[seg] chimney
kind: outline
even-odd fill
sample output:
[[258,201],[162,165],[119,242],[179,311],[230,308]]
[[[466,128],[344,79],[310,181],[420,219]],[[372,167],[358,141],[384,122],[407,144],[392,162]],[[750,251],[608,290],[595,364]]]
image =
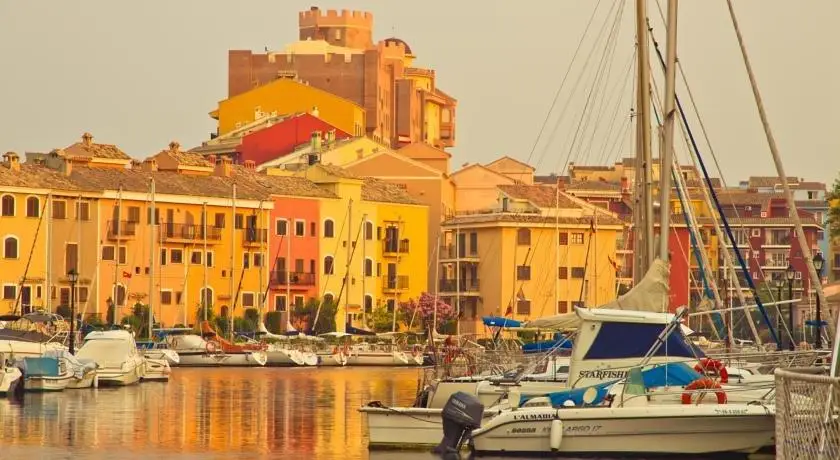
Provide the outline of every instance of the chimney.
[[131,162],[130,166],[131,170],[136,171],[138,171],[142,169],[142,163],[141,161],[136,159],[132,159]]
[[251,171],[255,171],[256,167],[255,162],[252,160],[245,160],[243,163],[244,168],[247,170]]
[[87,132],[85,132],[82,136],[82,143],[86,146],[91,146],[93,142],[93,137],[91,133]]
[[311,135],[311,147],[313,151],[317,153],[321,150],[322,144],[322,133],[319,131],[313,131]]
[[556,181],[557,179],[557,187],[560,191],[564,191],[565,189],[565,185],[566,185],[564,180],[561,176],[557,176]]
[[206,160],[213,165],[214,165],[217,163],[217,159],[216,155],[211,154],[206,156]]
[[158,166],[156,160],[153,158],[148,158],[142,162],[142,169],[145,171],[154,172],[158,171]]
[[171,152],[175,152],[176,153],[180,151],[180,145],[177,141],[173,141],[169,143],[169,148]]
[[313,106],[313,107],[310,112],[311,115],[317,118],[318,116],[319,118],[319,110],[317,106]]
[[64,158],[63,169],[65,176],[70,176],[72,173],[72,169],[73,161],[68,158]]
[[230,177],[232,172],[232,162],[230,158],[226,157],[221,157],[219,162],[217,162],[215,167],[214,174],[215,176],[224,177]]
[[6,152],[3,156],[4,161],[8,166],[11,171],[20,171],[20,160],[18,154],[14,152],[10,151],[11,152]]
[[630,197],[630,189],[629,182],[628,178],[623,176],[620,181],[620,190],[622,199],[629,199]]

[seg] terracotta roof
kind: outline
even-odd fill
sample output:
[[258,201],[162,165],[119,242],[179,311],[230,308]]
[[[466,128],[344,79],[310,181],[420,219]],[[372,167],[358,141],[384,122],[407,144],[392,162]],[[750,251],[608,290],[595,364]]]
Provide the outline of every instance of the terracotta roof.
[[534,175],[534,182],[538,184],[555,185],[559,182],[558,181],[564,184],[569,184],[571,180],[569,176],[565,175],[563,176],[559,176],[555,174],[551,174],[547,175]]
[[559,193],[559,202],[558,199],[558,190],[556,186],[542,185],[497,185],[500,190],[511,198],[519,200],[527,200],[535,206],[542,208],[553,208],[557,207],[571,209],[577,209],[581,207],[563,193]]
[[728,190],[716,191],[721,205],[755,205],[765,207],[772,199],[779,199],[784,200],[784,195],[776,193],[763,193]]
[[17,187],[46,188],[60,190],[78,190],[78,187],[72,182],[61,172],[41,166],[27,163],[20,163],[20,171],[12,170],[8,164],[4,162],[0,162],[0,186]]
[[302,177],[294,176],[278,176],[259,173],[248,170],[241,166],[234,166],[234,170],[237,175],[246,176],[251,180],[263,187],[268,193],[277,195],[303,197],[324,198],[337,198],[339,197],[327,189],[320,187],[313,182]]
[[[510,223],[533,224],[554,224],[556,223],[570,225],[591,225],[593,216],[573,217],[558,217],[550,215],[536,214],[508,213],[487,213],[485,214],[475,214],[461,215],[450,218],[441,224],[445,226],[491,223]],[[622,226],[624,222],[615,217],[604,215],[599,215],[598,220],[598,225]]]
[[214,165],[209,162],[204,156],[198,153],[190,151],[184,151],[180,150],[180,144],[174,141],[169,144],[169,149],[158,152],[154,157],[161,155],[168,155],[176,161],[182,166],[205,167],[213,167]]
[[792,189],[803,190],[826,190],[826,184],[819,182],[804,182],[802,181],[795,184],[790,184]]
[[[778,184],[781,185],[782,181],[780,177],[776,176],[750,176],[748,179],[748,186],[752,188],[765,187],[772,187]],[[798,183],[800,178],[796,177],[792,177],[788,176],[788,183]]]
[[322,169],[329,174],[339,178],[350,179],[360,179],[362,178],[345,169],[334,165],[328,164],[319,163],[313,166]]
[[409,195],[406,190],[396,185],[377,179],[376,178],[364,178],[364,182],[362,187],[361,194],[362,199],[368,201],[407,204],[422,204]]
[[[731,227],[735,228],[735,227],[743,225],[750,226],[755,226],[770,227],[776,225],[794,226],[794,220],[789,217],[773,217],[769,218],[753,217],[743,217],[739,218],[729,217],[727,219]],[[817,227],[821,228],[821,226],[812,219],[805,218],[801,220],[803,226],[812,227]],[[697,219],[699,224],[711,225],[713,223],[711,218],[707,217],[698,217]]]
[[603,181],[594,181],[574,181],[565,186],[567,190],[583,190],[612,191],[621,191],[621,184],[619,183]]
[[85,133],[82,137],[82,142],[75,143],[63,149],[56,150],[56,153],[61,156],[68,157],[97,158],[108,159],[129,160],[132,158],[113,144],[105,144],[93,143],[93,136],[89,133]]
[[500,163],[505,160],[509,160],[522,166],[524,166],[533,171],[535,168],[527,163],[516,159],[506,155],[503,156],[485,165],[487,167]]

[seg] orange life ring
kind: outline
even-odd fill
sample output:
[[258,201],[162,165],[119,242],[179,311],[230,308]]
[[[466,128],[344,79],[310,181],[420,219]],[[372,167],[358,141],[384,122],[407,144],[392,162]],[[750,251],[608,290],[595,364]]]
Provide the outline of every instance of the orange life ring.
[[335,345],[332,353],[333,355],[337,355],[339,353],[339,349],[337,345],[336,346]]
[[211,354],[216,352],[217,348],[215,343],[211,341],[207,341],[209,342],[206,342],[205,349],[207,353],[211,353]]
[[724,364],[719,360],[707,358],[702,358],[698,364],[693,368],[702,375],[707,375],[707,373],[712,373],[715,377],[719,377],[720,383],[724,384],[728,383],[728,372]]
[[713,379],[706,377],[702,377],[685,386],[685,392],[683,393],[681,398],[682,404],[692,404],[692,394],[693,390],[704,389],[714,389],[718,404],[727,404],[727,395],[721,388],[720,384]]

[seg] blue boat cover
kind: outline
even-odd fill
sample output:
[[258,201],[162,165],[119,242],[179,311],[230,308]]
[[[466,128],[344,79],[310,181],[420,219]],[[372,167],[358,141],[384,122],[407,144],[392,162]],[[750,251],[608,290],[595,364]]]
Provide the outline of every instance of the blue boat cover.
[[[563,407],[564,403],[571,400],[576,406],[583,406],[583,394],[590,388],[595,388],[598,394],[592,404],[595,405],[602,403],[608,393],[610,388],[616,381],[612,381],[600,383],[589,387],[584,387],[564,390],[550,393],[546,395],[549,399],[553,407]],[[529,398],[522,398],[523,402]]]
[[557,340],[551,340],[528,343],[523,345],[522,349],[525,354],[546,352],[555,349],[572,349],[572,341],[564,338]]
[[24,357],[26,373],[31,376],[56,377],[59,377],[59,364],[58,359],[46,357]]
[[[603,322],[598,333],[584,359],[607,359],[640,358],[645,357],[665,328],[666,324]],[[670,333],[665,341],[658,347],[653,356],[665,356],[691,358],[700,358],[705,356],[703,352],[686,339],[678,327]]]
[[521,322],[516,320],[511,319],[502,317],[486,316],[481,318],[485,326],[492,327],[521,327]]
[[685,363],[680,362],[678,363],[669,363],[658,365],[650,369],[642,371],[642,379],[646,388],[669,386],[685,386],[702,377],[697,371]]
[[345,331],[346,333],[354,335],[367,336],[375,336],[376,334],[375,332],[359,328],[354,327],[349,324],[346,324]]

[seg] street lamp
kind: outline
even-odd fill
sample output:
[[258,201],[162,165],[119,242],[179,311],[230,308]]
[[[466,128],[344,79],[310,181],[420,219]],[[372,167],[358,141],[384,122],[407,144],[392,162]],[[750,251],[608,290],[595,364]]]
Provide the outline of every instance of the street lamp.
[[71,269],[67,274],[71,286],[70,299],[70,317],[71,315],[70,324],[69,352],[74,355],[75,333],[75,302],[76,284],[78,280],[78,275],[75,269]]
[[[777,305],[776,312],[776,327],[779,334],[779,340],[777,343],[777,351],[781,351],[783,346],[782,342],[784,338],[782,334],[782,329],[781,312],[780,307],[783,305]],[[777,301],[780,302],[784,301],[783,294],[783,289],[785,282],[784,278],[780,277],[775,280],[776,287],[778,288],[778,292]]]
[[795,349],[794,338],[794,326],[793,297],[793,281],[795,277],[796,271],[790,263],[786,270],[786,277],[788,284],[788,299],[791,303],[788,304],[789,311],[788,316],[790,340],[789,346],[789,350],[792,351]]
[[[820,298],[818,294],[816,297],[816,314],[817,332],[815,342],[815,349],[822,349],[822,342],[821,329],[822,327]],[[824,263],[824,257],[818,252],[813,259],[814,268],[818,276],[818,280],[821,280]]]

